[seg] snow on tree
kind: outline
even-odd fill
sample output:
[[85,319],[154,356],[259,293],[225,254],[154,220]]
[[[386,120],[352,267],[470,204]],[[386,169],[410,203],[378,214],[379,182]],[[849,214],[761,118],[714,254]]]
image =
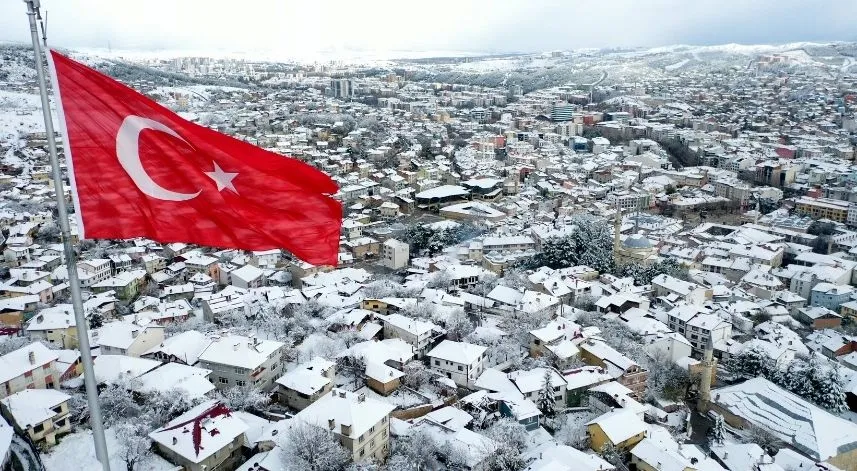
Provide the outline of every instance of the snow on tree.
[[137,464],[143,461],[151,455],[151,441],[148,436],[148,427],[140,423],[133,423],[129,421],[123,421],[114,425],[111,428],[115,434],[118,446],[118,450],[111,450],[115,453],[122,459],[126,466],[126,471],[134,471]]
[[282,450],[282,458],[286,469],[298,469],[310,471],[341,471],[351,458],[345,448],[341,446],[335,436],[329,431],[319,427],[302,422],[299,422],[290,428],[281,444]]
[[431,436],[421,430],[402,436],[396,437],[392,442],[392,448],[390,457],[387,461],[386,466],[388,471],[416,471],[441,469],[442,465],[438,459],[439,455],[439,448],[437,444]]
[[522,469],[526,464],[522,455],[528,444],[528,435],[525,427],[513,419],[509,418],[504,418],[499,420],[487,429],[486,436],[494,440],[496,444],[493,450],[489,450],[487,462],[489,470],[513,471]]
[[474,331],[474,326],[463,309],[457,309],[450,314],[446,321],[445,325],[447,332],[447,337],[451,340],[459,341]]
[[847,411],[846,394],[844,388],[843,380],[837,363],[834,363],[832,368],[827,369],[821,377],[819,393],[817,396],[817,404],[822,407],[827,409],[832,412],[838,414]]
[[674,363],[665,353],[659,352],[648,359],[645,365],[649,373],[647,380],[646,392],[649,399],[663,398],[670,400],[678,400],[683,399],[687,390],[691,383],[691,378],[687,370]]
[[741,351],[741,352],[730,359],[731,370],[735,373],[745,378],[749,379],[761,376],[763,377],[770,378],[776,367],[773,361],[760,347],[754,345]]
[[426,366],[421,362],[416,359],[405,364],[403,370],[405,374],[404,381],[405,385],[415,390],[419,390],[424,385],[428,383],[431,379],[432,375]]
[[556,413],[556,403],[554,396],[552,381],[552,370],[545,367],[545,372],[543,378],[543,383],[538,395],[537,402],[538,407],[546,417],[553,417]]
[[229,409],[235,411],[258,410],[266,408],[271,401],[270,397],[257,388],[248,385],[243,386],[234,386],[224,390],[216,390],[215,397]]
[[714,421],[713,425],[711,429],[711,438],[713,443],[720,445],[724,443],[725,435],[724,437],[725,430],[724,419],[722,415],[718,413],[714,413]]
[[527,269],[534,269],[544,266],[555,269],[571,267],[577,265],[586,265],[600,272],[612,272],[614,268],[612,225],[605,219],[586,214],[575,214],[570,217],[569,222],[575,229],[570,235],[548,239],[542,245],[542,251],[521,262],[521,267]]
[[622,454],[612,443],[608,442],[603,445],[599,451],[599,453],[604,460],[618,467],[623,464]]

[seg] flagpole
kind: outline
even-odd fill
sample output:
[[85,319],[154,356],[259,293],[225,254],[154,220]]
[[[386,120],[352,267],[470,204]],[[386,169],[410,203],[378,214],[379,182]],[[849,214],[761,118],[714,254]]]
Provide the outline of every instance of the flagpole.
[[72,242],[68,214],[64,197],[64,187],[57,153],[55,135],[52,120],[40,44],[36,19],[40,0],[24,0],[27,5],[29,22],[34,52],[37,76],[39,84],[42,107],[57,205],[59,224],[61,233],[78,338],[79,348],[84,371],[84,380],[96,455],[104,471],[110,471],[109,458],[107,449],[101,412],[98,400],[98,395],[93,362],[76,263],[76,258]]

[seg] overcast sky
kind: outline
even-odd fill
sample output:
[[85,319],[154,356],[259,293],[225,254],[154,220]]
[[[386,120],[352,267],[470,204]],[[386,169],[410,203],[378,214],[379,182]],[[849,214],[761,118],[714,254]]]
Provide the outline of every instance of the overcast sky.
[[[42,0],[43,9],[49,11],[48,38],[52,45],[71,48],[107,48],[130,50],[155,50],[266,51],[282,56],[301,56],[320,51],[404,51],[523,52],[595,47],[642,47],[681,44],[703,45],[728,43],[763,44],[802,41],[857,40],[857,0],[430,0]],[[0,0],[0,40],[30,41],[24,2],[19,0]]]

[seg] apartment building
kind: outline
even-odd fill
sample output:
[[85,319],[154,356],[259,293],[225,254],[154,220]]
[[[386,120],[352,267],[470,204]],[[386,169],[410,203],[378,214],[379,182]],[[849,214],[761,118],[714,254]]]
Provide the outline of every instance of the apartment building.
[[364,395],[339,389],[334,389],[295,415],[294,419],[330,431],[356,462],[374,460],[383,462],[389,454],[390,426],[389,415],[396,408],[388,403],[369,398]]
[[285,366],[284,349],[284,344],[280,342],[236,335],[227,335],[213,340],[200,355],[198,367],[211,370],[211,380],[218,389],[225,390],[234,387],[252,386],[267,392],[273,387],[274,381],[282,375]]

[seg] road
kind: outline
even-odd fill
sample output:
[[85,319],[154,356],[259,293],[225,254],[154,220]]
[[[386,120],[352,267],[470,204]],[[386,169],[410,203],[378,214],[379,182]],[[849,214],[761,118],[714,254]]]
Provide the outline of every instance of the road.
[[596,86],[603,82],[608,76],[608,74],[606,71],[602,71],[602,75],[601,76],[597,81],[592,83],[584,86],[592,87]]

